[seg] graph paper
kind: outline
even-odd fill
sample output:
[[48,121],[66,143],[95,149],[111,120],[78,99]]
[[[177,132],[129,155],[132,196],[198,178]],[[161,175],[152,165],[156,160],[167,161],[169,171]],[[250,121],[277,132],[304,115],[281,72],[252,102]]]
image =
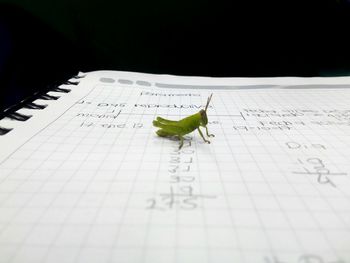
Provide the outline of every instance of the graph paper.
[[[222,263],[245,262],[280,263],[343,263],[350,262],[350,78],[317,79],[287,78],[263,79],[203,78],[102,71],[86,73],[79,85],[41,111],[21,110],[34,116],[20,125],[5,119],[0,125],[15,125],[14,130],[0,138],[0,262],[53,262],[66,263],[85,262],[150,263]],[[207,111],[209,132],[215,134],[206,144],[196,131],[185,136],[184,145],[180,150],[178,139],[158,137],[152,123],[157,116],[173,120],[179,120],[203,109],[210,94],[214,94]]]

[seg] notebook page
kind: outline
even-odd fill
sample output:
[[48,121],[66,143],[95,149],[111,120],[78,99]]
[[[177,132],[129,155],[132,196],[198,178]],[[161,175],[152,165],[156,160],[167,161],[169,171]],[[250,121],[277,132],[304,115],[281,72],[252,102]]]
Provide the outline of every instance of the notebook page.
[[[350,121],[350,78],[319,79],[287,78],[264,79],[196,78],[106,71],[89,73],[71,93],[61,98],[13,131],[0,138],[0,262],[116,262],[120,263],[169,262],[260,262],[264,263],[295,262],[350,262]],[[176,121],[203,109],[210,94],[214,94],[207,111],[209,133],[215,134],[210,144],[205,143],[197,131],[186,135],[183,148],[179,150],[179,140],[158,137],[151,122],[158,116]]]

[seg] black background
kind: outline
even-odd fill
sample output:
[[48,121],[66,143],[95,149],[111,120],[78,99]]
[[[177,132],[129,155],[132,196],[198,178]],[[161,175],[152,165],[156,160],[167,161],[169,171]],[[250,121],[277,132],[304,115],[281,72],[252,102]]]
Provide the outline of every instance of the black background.
[[252,1],[198,0],[147,1],[135,0],[131,1],[107,0],[95,1],[63,0],[59,1],[29,0],[8,1],[0,0],[0,111],[38,90],[58,81],[67,79],[79,71],[88,71],[105,69],[188,75],[259,77],[260,76],[330,76],[350,74],[350,43],[348,39],[350,22],[350,5],[347,0],[293,1]]

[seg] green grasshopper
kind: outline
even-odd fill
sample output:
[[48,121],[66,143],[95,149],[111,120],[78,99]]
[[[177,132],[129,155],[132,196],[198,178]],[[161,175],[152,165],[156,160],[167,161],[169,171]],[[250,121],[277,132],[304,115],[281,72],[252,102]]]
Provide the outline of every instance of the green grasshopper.
[[153,126],[160,128],[160,129],[156,131],[157,135],[161,137],[175,137],[179,138],[180,142],[179,149],[181,149],[183,145],[184,140],[183,136],[192,132],[197,129],[200,135],[207,144],[211,142],[204,137],[202,132],[199,127],[201,126],[206,129],[206,135],[209,137],[214,137],[214,134],[209,134],[207,126],[208,122],[207,114],[206,112],[212,97],[212,93],[208,99],[207,98],[207,103],[204,110],[202,109],[197,113],[189,116],[178,121],[170,120],[159,117],[153,121]]

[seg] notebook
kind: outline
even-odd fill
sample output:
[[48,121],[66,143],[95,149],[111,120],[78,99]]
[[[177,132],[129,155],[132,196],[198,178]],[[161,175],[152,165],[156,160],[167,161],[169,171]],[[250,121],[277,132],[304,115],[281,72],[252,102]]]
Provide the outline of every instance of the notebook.
[[[190,77],[111,71],[95,71],[81,74],[52,92],[34,101],[31,105],[0,121],[4,133],[0,138],[0,262],[48,262],[71,263],[75,262],[160,263],[232,263],[236,262],[273,263],[343,263],[350,261],[350,77],[322,78],[226,78]],[[183,147],[179,149],[179,139],[158,136],[152,121],[159,117],[176,121],[196,113],[205,108],[208,97],[212,94],[212,98],[207,109],[208,131],[216,136],[208,138],[202,126],[201,131],[211,144],[204,142],[197,130],[185,135]]]

